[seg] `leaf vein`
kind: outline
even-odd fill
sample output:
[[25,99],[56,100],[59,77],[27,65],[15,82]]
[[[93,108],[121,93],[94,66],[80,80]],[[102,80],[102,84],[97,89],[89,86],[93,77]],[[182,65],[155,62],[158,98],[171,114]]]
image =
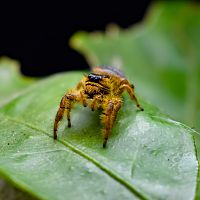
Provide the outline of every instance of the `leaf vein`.
[[[99,163],[99,162],[88,155],[84,152],[81,151],[68,142],[64,141],[58,139],[57,141],[69,149],[85,159],[91,162],[97,167],[101,170],[106,174],[116,181],[122,185],[132,193],[142,200],[147,200],[147,197],[142,194],[135,188],[129,183],[123,180],[123,178],[118,175],[117,174],[112,172],[107,168]],[[6,119],[23,125],[37,131],[41,132],[47,136],[52,138],[53,140],[53,134],[52,136],[48,134],[48,132],[37,127],[31,124],[20,120],[9,116],[5,114],[4,115],[4,119],[6,115]]]

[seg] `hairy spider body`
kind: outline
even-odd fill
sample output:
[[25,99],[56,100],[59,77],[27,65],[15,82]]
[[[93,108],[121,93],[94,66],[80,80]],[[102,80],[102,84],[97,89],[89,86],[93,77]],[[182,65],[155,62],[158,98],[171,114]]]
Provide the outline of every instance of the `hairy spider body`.
[[103,147],[105,148],[112,128],[117,116],[117,114],[122,105],[122,92],[127,91],[130,96],[135,102],[138,108],[142,111],[144,110],[140,105],[134,93],[134,86],[129,82],[121,71],[115,68],[111,67],[95,67],[89,75],[85,75],[75,88],[65,93],[61,100],[60,105],[55,118],[54,125],[54,139],[57,139],[57,132],[59,121],[60,123],[65,113],[68,121],[68,127],[71,127],[70,113],[74,103],[81,103],[84,107],[89,106],[93,112],[95,109],[101,109],[102,113],[100,117],[101,121],[104,126],[103,131]]

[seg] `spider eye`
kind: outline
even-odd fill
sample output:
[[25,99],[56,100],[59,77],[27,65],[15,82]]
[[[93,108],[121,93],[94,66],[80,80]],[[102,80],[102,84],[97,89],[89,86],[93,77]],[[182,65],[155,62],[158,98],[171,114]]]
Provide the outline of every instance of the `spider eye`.
[[89,74],[88,77],[89,81],[98,83],[102,78],[102,76],[94,74]]

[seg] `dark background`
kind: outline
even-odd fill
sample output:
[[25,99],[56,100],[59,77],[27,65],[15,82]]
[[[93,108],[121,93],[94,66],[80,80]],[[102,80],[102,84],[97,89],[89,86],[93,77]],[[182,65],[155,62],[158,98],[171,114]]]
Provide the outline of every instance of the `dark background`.
[[85,59],[81,55],[70,48],[68,44],[69,38],[76,32],[80,30],[88,31],[105,30],[106,25],[110,23],[115,23],[124,28],[127,28],[131,25],[143,19],[146,10],[152,1],[148,0],[142,0],[140,1],[132,1],[132,3],[123,2],[117,3],[117,1],[109,4],[104,4],[99,1],[90,2],[80,1],[81,2],[72,1],[61,4],[57,2],[45,4],[39,3],[35,4],[30,2],[24,3],[20,6],[19,2],[14,3],[8,2],[1,3],[0,20],[0,56],[7,56],[19,60],[21,64],[22,73],[29,76],[43,76],[62,71],[84,69],[89,67]]

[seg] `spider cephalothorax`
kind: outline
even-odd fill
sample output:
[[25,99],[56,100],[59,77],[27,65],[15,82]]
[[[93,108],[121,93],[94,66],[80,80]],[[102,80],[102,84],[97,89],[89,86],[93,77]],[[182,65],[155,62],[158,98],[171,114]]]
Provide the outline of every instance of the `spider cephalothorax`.
[[66,112],[68,123],[68,127],[71,127],[70,115],[71,109],[74,103],[78,102],[84,105],[85,107],[88,106],[93,110],[100,109],[102,110],[101,119],[103,126],[104,124],[103,133],[103,147],[106,147],[107,141],[112,128],[114,123],[116,119],[117,113],[122,105],[122,92],[127,91],[132,99],[134,100],[138,108],[142,111],[143,110],[134,94],[134,87],[125,77],[123,73],[119,70],[115,68],[111,67],[95,67],[89,75],[85,75],[75,88],[71,90],[64,95],[61,100],[59,109],[58,109],[54,124],[54,139],[57,139],[57,134],[58,124],[63,117]]

